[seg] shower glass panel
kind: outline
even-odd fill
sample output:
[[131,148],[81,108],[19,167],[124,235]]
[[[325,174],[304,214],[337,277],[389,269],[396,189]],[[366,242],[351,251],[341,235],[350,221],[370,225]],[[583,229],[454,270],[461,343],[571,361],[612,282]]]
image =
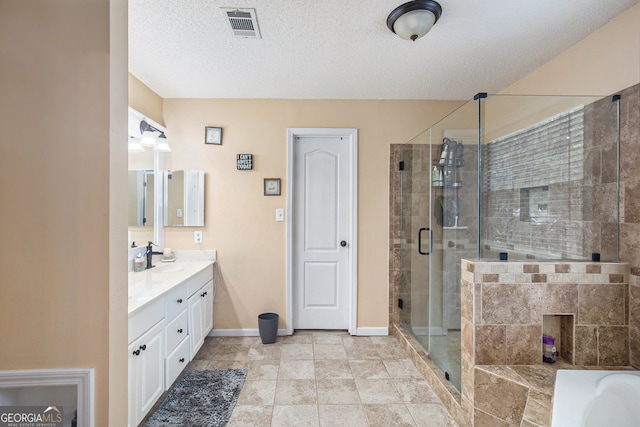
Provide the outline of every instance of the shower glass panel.
[[458,391],[461,387],[461,324],[460,271],[461,259],[553,260],[618,261],[619,211],[619,118],[617,97],[491,95],[479,94],[402,146],[398,168],[400,206],[398,232],[400,247],[400,323],[423,347],[445,376]]
[[596,260],[618,262],[619,127],[618,97],[493,95],[481,100],[482,139],[481,200],[481,258],[497,259],[502,252],[511,260]]

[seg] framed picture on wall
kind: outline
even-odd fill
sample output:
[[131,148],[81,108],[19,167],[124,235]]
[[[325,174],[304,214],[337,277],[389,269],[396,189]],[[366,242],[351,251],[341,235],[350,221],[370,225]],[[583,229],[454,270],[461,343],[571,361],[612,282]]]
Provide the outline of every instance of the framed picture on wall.
[[222,145],[222,128],[216,127],[205,127],[205,144]]
[[280,179],[278,178],[265,178],[264,181],[264,195],[267,196],[278,196],[281,194],[280,183]]

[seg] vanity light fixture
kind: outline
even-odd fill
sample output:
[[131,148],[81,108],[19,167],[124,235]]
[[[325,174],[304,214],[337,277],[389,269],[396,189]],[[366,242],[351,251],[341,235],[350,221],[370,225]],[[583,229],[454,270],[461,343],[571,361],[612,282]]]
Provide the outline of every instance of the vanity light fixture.
[[410,40],[414,41],[423,36],[429,31],[438,20],[442,13],[442,7],[436,1],[430,0],[414,0],[401,5],[392,11],[387,18],[387,27],[394,33],[406,40]]
[[146,131],[144,132],[143,132],[140,140],[140,144],[143,146],[148,147],[155,147],[157,144],[156,138],[152,131]]
[[[141,132],[140,144],[145,147],[153,147],[157,151],[167,152],[171,151],[171,150],[168,144],[168,141],[163,131],[156,128],[144,120],[141,120],[140,125],[140,134]],[[156,137],[156,132],[160,134]]]
[[143,119],[140,123],[141,142],[140,140],[141,145],[148,147],[155,147],[157,144],[157,138],[155,132],[161,133],[161,131],[154,127],[144,120]]
[[128,144],[128,151],[131,152],[143,152],[145,151],[144,147],[140,144],[140,139],[133,136],[130,136]]
[[155,151],[166,152],[171,152],[171,148],[169,146],[168,141],[164,133],[161,133],[157,140],[157,144],[154,148]]

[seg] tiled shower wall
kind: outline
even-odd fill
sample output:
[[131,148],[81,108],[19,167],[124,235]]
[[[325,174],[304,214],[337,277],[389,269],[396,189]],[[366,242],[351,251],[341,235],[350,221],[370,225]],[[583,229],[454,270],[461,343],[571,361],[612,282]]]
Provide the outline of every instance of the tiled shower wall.
[[476,365],[542,365],[541,352],[541,338],[543,333],[552,333],[544,327],[544,319],[554,317],[566,319],[563,325],[559,325],[554,337],[563,338],[562,343],[556,342],[561,357],[571,364],[585,366],[627,366],[629,362],[629,332],[627,312],[628,278],[628,265],[624,263],[547,262],[543,263],[463,261],[462,265],[463,305],[463,356]]

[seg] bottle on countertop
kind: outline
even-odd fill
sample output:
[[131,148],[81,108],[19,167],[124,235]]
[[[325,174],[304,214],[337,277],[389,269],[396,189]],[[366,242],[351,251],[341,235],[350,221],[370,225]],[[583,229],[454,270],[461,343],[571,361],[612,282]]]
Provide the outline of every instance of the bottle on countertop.
[[133,264],[133,268],[134,272],[139,272],[145,270],[145,258],[142,254],[138,254],[134,259]]

